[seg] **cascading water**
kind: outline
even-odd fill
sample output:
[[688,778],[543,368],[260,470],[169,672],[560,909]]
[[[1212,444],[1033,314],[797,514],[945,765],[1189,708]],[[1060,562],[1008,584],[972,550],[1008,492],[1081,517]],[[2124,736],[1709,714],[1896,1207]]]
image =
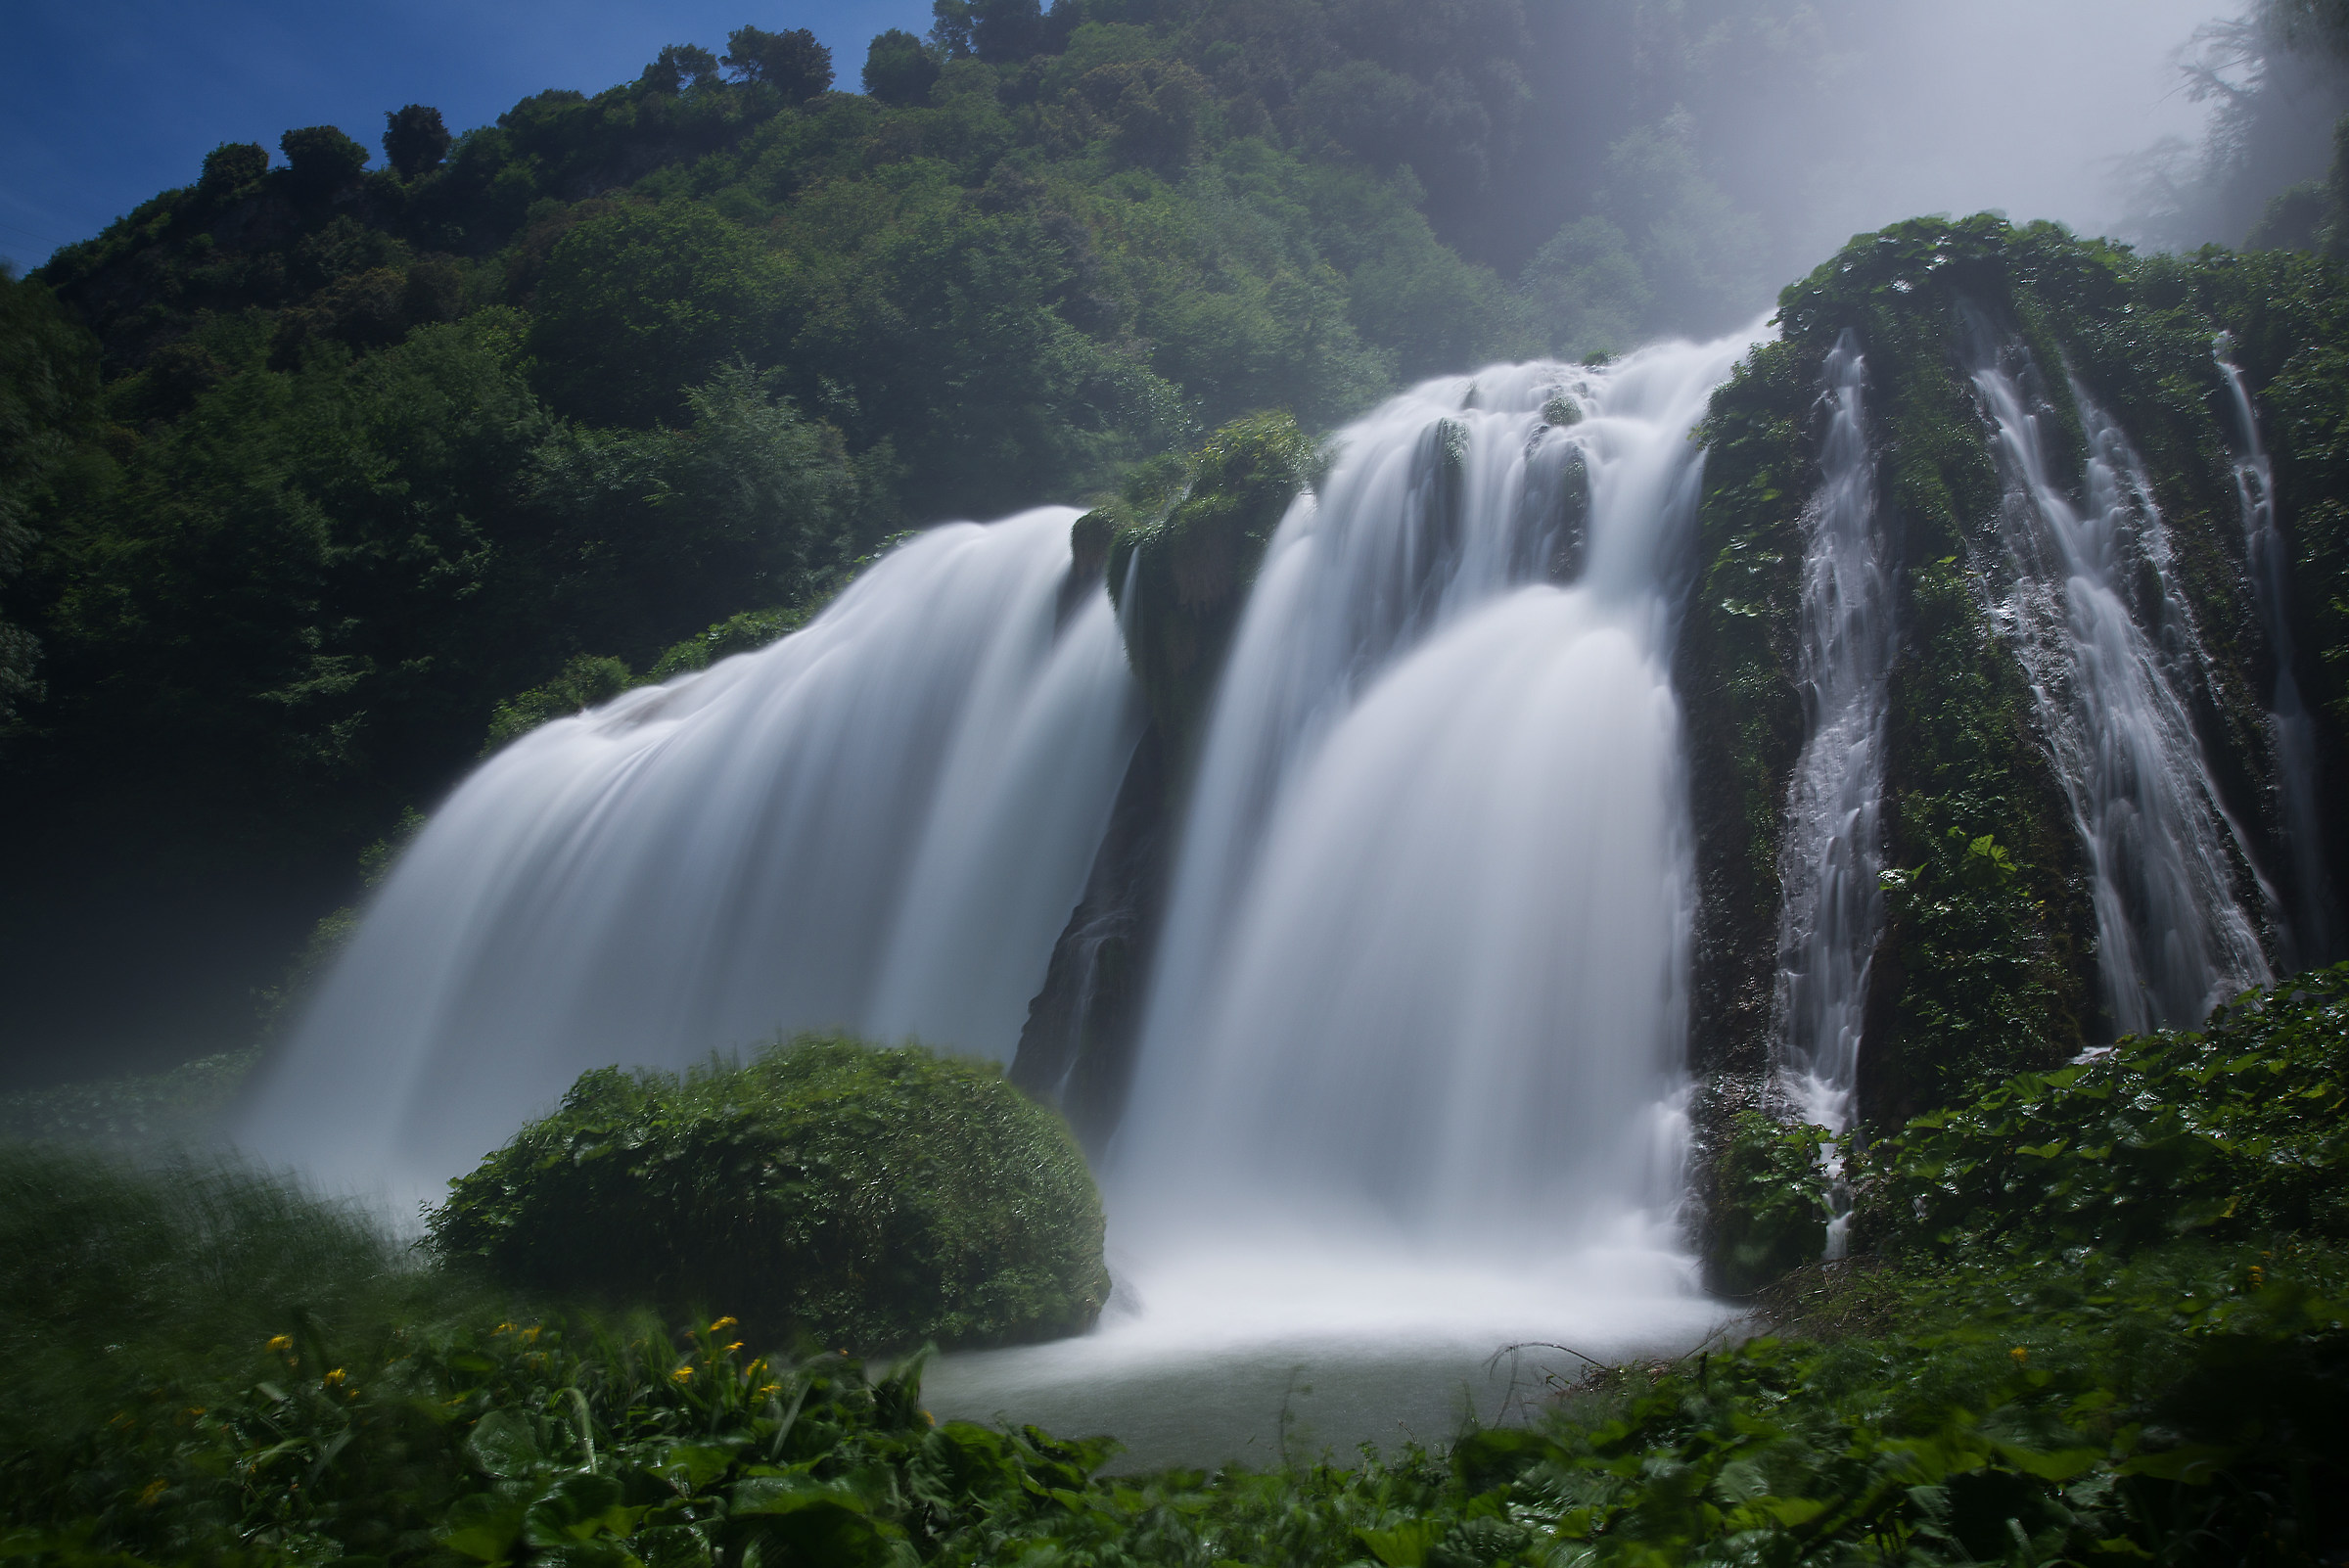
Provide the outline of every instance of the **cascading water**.
[[[2038,412],[2026,398],[2021,378],[2036,372],[2019,345],[1999,345],[1977,321],[1972,380],[1997,432],[1993,445],[2005,491],[2000,526],[2010,582],[1998,606],[2031,679],[2035,705],[2091,864],[2103,995],[2117,1032],[2198,1025],[2217,1001],[2272,977],[2255,929],[2236,895],[2237,877],[2250,861],[2217,793],[2182,690],[2184,674],[2203,657],[2189,609],[2172,581],[2167,534],[2140,464],[2122,433],[2076,383],[2071,387],[2086,441],[2085,507],[2076,506],[2053,472]],[[2132,580],[2148,582],[2143,610],[2168,646],[2160,648],[2129,610]]]
[[1810,536],[1804,563],[1799,678],[1807,712],[1807,738],[1791,780],[1780,853],[1782,894],[1774,1029],[1784,1085],[1805,1120],[1842,1133],[1851,1122],[1869,965],[1883,922],[1881,814],[1889,675],[1897,646],[1887,547],[1876,525],[1873,468],[1865,418],[1865,361],[1848,331],[1825,363],[1831,412],[1821,451],[1821,484],[1807,517]]
[[1271,545],[1222,676],[1181,848],[1130,1109],[1112,1161],[1112,1189],[1128,1244],[1150,1244],[1205,1218],[1228,1248],[1236,1217],[1318,1233],[1367,1230],[1416,1246],[1482,1247],[1538,1222],[1550,1249],[1664,1215],[1679,1197],[1674,1093],[1681,1080],[1691,879],[1679,712],[1667,671],[1703,455],[1687,435],[1749,338],[1649,348],[1611,368],[1524,365],[1425,384],[1346,432],[1329,482],[1294,506]]
[[673,1066],[796,1028],[840,1027],[1007,1058],[1055,936],[1084,878],[1140,724],[1139,704],[1105,595],[1067,604],[1071,509],[931,530],[875,566],[810,626],[777,644],[536,730],[484,764],[440,807],[391,878],[247,1116],[246,1141],[325,1176],[424,1185],[460,1171],[559,1095],[581,1070],[613,1062]]
[[2269,712],[2282,819],[2292,858],[2292,930],[2300,963],[2325,963],[2338,954],[2340,922],[2325,867],[2326,824],[2318,794],[2315,726],[2298,686],[2285,585],[2289,569],[2289,553],[2277,518],[2272,466],[2260,436],[2254,405],[2242,371],[2225,356],[2230,346],[2223,337],[2215,346],[2218,363],[2230,388],[2241,447],[2234,468],[2245,538],[2246,558],[2259,616],[2276,668]]
[[1132,1091],[1104,1174],[1120,1297],[1094,1336],[1054,1346],[947,1359],[929,1385],[939,1408],[981,1414],[1012,1404],[1046,1425],[1113,1427],[1143,1463],[1210,1458],[1198,1432],[1243,1433],[1288,1406],[1301,1362],[1318,1391],[1301,1411],[1326,1434],[1392,1439],[1399,1417],[1430,1436],[1455,1422],[1495,1345],[1569,1337],[1585,1355],[1679,1354],[1716,1325],[1679,1237],[1685,982],[1692,884],[1680,715],[1668,674],[1704,455],[1687,435],[1750,339],[1652,347],[1608,368],[1523,365],[1425,383],[1341,434],[1332,474],[1288,512],[1262,566],[1221,676],[1184,823]]

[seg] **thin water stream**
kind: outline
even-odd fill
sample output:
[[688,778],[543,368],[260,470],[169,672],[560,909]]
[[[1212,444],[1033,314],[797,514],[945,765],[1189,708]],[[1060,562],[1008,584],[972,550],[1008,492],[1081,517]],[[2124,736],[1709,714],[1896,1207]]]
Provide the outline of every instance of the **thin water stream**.
[[[2172,579],[2167,533],[2140,463],[2123,434],[2081,386],[2071,386],[2087,449],[2078,499],[2055,470],[2043,423],[2053,416],[2027,397],[2024,381],[2039,371],[2020,345],[1998,342],[1977,326],[1972,380],[1997,434],[1993,445],[2007,494],[2001,521],[2006,581],[1998,608],[2030,676],[2039,718],[2090,860],[2103,999],[2116,1034],[2197,1025],[2222,998],[2273,978],[2256,930],[2236,890],[2251,864],[2234,823],[2229,820],[2191,719],[2184,683],[2202,653],[2190,611]],[[2159,645],[2130,610],[2133,588],[2166,635]]]
[[2316,726],[2302,696],[2295,668],[2296,650],[2288,611],[2289,550],[2277,517],[2274,470],[2260,436],[2255,408],[2242,371],[2225,356],[2230,346],[2224,338],[2213,347],[2229,388],[2240,443],[2234,474],[2254,598],[2276,669],[2268,708],[2283,824],[2291,859],[2290,916],[2298,963],[2326,963],[2341,955],[2341,919],[2326,871],[2326,818],[2318,794]]
[[1793,772],[1781,844],[1782,895],[1774,1021],[1785,1085],[1802,1119],[1840,1134],[1851,1125],[1868,974],[1883,920],[1881,818],[1889,679],[1898,642],[1886,540],[1877,525],[1873,466],[1865,420],[1866,366],[1855,337],[1847,331],[1824,365],[1831,410],[1821,451],[1821,484],[1807,516],[1810,537],[1804,562],[1799,679],[1805,703],[1807,738]]

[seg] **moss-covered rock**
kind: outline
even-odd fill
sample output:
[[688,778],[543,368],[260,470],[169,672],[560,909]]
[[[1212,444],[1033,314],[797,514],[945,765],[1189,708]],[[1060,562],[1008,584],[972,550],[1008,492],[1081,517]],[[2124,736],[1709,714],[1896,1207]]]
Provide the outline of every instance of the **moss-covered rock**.
[[1082,896],[1054,946],[1042,988],[1032,1001],[1010,1076],[1028,1091],[1061,1106],[1087,1148],[1103,1148],[1124,1111],[1181,805],[1221,669],[1266,548],[1292,501],[1319,474],[1320,448],[1287,414],[1262,414],[1228,424],[1192,457],[1162,456],[1136,468],[1117,498],[1073,524],[1071,586],[1087,592],[1104,576],[1119,611],[1128,657],[1145,694],[1150,717],[1130,761]]
[[[1911,221],[1861,239],[1781,296],[1779,340],[1757,351],[1714,399],[1700,558],[1680,658],[1680,686],[1689,707],[1693,802],[1703,900],[1698,920],[1692,1043],[1700,1071],[1749,1080],[1768,1066],[1779,895],[1778,833],[1804,728],[1797,667],[1805,510],[1818,485],[1825,356],[1848,331],[1866,356],[1878,520],[1893,554],[1900,651],[1891,678],[1883,855],[1900,869],[1871,974],[1862,1059],[1862,1116],[1881,1127],[1953,1100],[1980,1077],[2051,1067],[2111,1028],[2093,1004],[2096,932],[2083,852],[2010,636],[1992,612],[2008,571],[1998,533],[2004,492],[1967,369],[1968,335],[1986,332],[2019,346],[2056,472],[2078,474],[2086,448],[2074,381],[2128,432],[2163,514],[2169,579],[2187,606],[2199,654],[2177,668],[2225,806],[2265,866],[2286,863],[2265,708],[2276,670],[2246,572],[2230,392],[2212,347],[2220,332],[2263,401],[2280,500],[2303,569],[2294,582],[2302,688],[2338,704],[2349,681],[2349,513],[2329,497],[2349,485],[2349,357],[2321,346],[2344,336],[2339,270],[2295,256],[2143,256],[2045,224],[2019,227],[1988,216]],[[2320,735],[2325,793],[2346,788],[2337,712]],[[1968,879],[1975,845],[1988,842],[2004,856],[1999,877]]]
[[1257,568],[1289,504],[1316,477],[1320,448],[1286,412],[1249,416],[1221,428],[1186,465],[1152,464],[1139,471],[1117,501],[1078,521],[1073,538],[1081,559],[1108,532],[1104,560],[1109,590],[1122,618],[1129,661],[1143,688],[1154,719],[1175,743],[1174,754],[1188,758]]
[[910,1047],[880,1049],[841,1037],[799,1037],[741,1066],[714,1066],[680,1076],[603,1069],[581,1076],[555,1114],[531,1124],[464,1178],[428,1222],[430,1248],[444,1259],[475,1261],[499,1281],[523,1289],[730,1314],[760,1337],[809,1333],[828,1345],[989,1344],[1049,1338],[1089,1327],[1107,1297],[1102,1208],[1083,1159],[1058,1116],[1014,1089],[992,1067]]

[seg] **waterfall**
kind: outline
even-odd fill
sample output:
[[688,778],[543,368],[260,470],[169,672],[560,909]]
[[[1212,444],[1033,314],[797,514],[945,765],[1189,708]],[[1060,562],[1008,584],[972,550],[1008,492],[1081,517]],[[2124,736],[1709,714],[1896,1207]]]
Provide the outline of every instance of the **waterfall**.
[[2339,918],[2325,866],[2326,818],[2318,795],[2315,724],[2298,688],[2285,584],[2289,571],[2288,549],[2277,518],[2272,466],[2260,436],[2254,405],[2242,371],[2225,356],[2230,346],[2224,335],[2213,347],[2229,388],[2241,444],[2234,469],[2245,539],[2246,561],[2259,616],[2276,670],[2268,712],[2282,820],[2292,861],[2292,931],[2300,963],[2323,962],[2338,954]]
[[1825,361],[1830,414],[1821,452],[1821,483],[1806,518],[1809,535],[1803,567],[1799,681],[1806,709],[1806,741],[1790,781],[1780,857],[1782,894],[1773,1028],[1785,1086],[1804,1119],[1840,1133],[1850,1126],[1869,965],[1882,925],[1880,810],[1885,765],[1888,679],[1897,645],[1887,548],[1877,526],[1873,470],[1865,418],[1865,361],[1848,330]]
[[2090,861],[2103,997],[2119,1033],[2198,1025],[2217,1001],[2272,977],[2256,932],[2235,892],[2249,858],[2219,798],[2191,719],[2186,689],[2203,656],[2189,608],[2173,581],[2167,532],[2140,462],[2122,433],[2076,382],[2071,388],[2086,446],[2081,504],[2076,504],[2052,468],[2043,423],[2053,415],[2027,402],[2020,377],[2037,373],[2026,351],[2012,344],[2002,353],[1977,321],[1971,379],[1996,431],[1993,447],[2005,492],[2000,527],[2009,586],[1995,610],[2014,639],[2029,678],[2037,714]]
[[428,1184],[462,1170],[554,1101],[581,1070],[614,1062],[674,1066],[798,1028],[842,1027],[1008,1059],[1060,924],[1083,882],[1140,723],[1140,708],[1105,594],[1067,604],[1072,510],[1052,507],[990,525],[933,529],[877,564],[807,628],[775,644],[536,730],[488,761],[442,805],[384,887],[249,1112],[246,1142],[324,1176]]
[[1346,431],[1328,482],[1294,504],[1269,547],[1219,688],[1180,846],[1132,1098],[1110,1162],[1111,1195],[1130,1238],[1257,1217],[1322,1232],[1367,1228],[1422,1246],[1475,1246],[1538,1223],[1547,1249],[1672,1207],[1680,1188],[1674,1096],[1681,1082],[1692,879],[1678,705],[1667,673],[1703,459],[1689,433],[1749,338],[1651,347],[1607,368],[1524,365],[1426,383]]

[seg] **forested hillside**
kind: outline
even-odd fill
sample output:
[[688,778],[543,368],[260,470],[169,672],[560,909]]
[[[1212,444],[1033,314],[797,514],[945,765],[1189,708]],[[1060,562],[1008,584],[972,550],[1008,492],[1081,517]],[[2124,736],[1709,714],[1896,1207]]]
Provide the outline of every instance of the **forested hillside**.
[[[246,1041],[315,920],[358,891],[360,853],[434,804],[487,745],[547,715],[779,634],[904,529],[1113,494],[1136,467],[1254,411],[1284,410],[1317,436],[1412,378],[1498,358],[1619,352],[1659,332],[1726,330],[1817,259],[1818,209],[1784,193],[1833,187],[1818,118],[1882,43],[1864,4],[1475,0],[939,0],[930,34],[883,33],[860,62],[834,59],[806,32],[757,27],[663,49],[633,82],[537,93],[484,127],[449,126],[431,106],[383,106],[380,123],[288,128],[276,148],[228,143],[103,234],[0,286],[0,805],[13,828],[0,908],[0,1072],[23,1081],[175,1061]],[[2276,237],[2331,243],[2314,186],[2270,216]]]
[[806,603],[902,527],[1083,495],[1239,411],[1278,405],[1323,427],[1431,368],[1553,346],[1514,289],[1438,235],[1425,192],[1485,193],[1518,143],[1526,22],[1509,0],[1439,7],[1084,5],[943,7],[931,41],[885,33],[855,81],[804,33],[737,30],[722,55],[690,43],[664,50],[637,80],[594,94],[553,89],[455,137],[429,107],[387,113],[382,159],[334,126],[290,129],[278,149],[223,145],[174,189],[6,291],[10,388],[0,783],[17,835],[3,914],[13,1055],[96,1043],[166,1058],[249,1034],[251,1006],[320,910],[347,896],[354,853],[444,789],[482,748],[499,701],[553,680],[568,698],[736,613]]

